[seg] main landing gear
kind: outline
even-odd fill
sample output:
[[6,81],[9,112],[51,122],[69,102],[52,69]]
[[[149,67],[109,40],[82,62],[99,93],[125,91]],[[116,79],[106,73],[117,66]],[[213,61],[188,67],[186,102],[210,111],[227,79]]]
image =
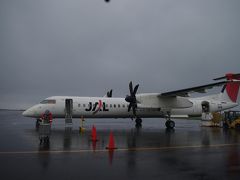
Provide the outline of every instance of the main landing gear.
[[173,129],[175,126],[175,122],[171,120],[170,113],[168,112],[166,117],[166,121],[165,125],[167,129]]
[[175,126],[175,122],[171,120],[167,120],[165,124],[166,128],[169,129],[173,129]]
[[135,123],[136,123],[135,126],[137,128],[142,127],[142,119],[140,118],[136,118]]

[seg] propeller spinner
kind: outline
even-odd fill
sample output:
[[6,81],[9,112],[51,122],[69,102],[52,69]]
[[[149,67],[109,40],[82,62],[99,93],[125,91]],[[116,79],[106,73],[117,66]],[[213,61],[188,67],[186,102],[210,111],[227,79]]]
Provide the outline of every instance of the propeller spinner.
[[131,107],[133,111],[133,115],[136,116],[137,101],[136,96],[137,91],[139,86],[139,84],[137,84],[134,88],[133,90],[132,80],[129,84],[130,95],[127,95],[125,99],[128,103],[129,101],[128,112],[131,110]]

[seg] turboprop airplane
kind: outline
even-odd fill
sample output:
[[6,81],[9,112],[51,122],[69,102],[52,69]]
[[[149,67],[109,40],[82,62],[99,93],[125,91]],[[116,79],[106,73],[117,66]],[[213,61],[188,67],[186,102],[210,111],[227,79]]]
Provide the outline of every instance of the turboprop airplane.
[[[55,96],[49,97],[23,112],[23,116],[32,117],[38,120],[44,112],[49,111],[51,112],[53,118],[66,118],[64,119],[81,118],[130,118],[135,119],[136,125],[140,126],[142,122],[142,118],[166,118],[166,122],[165,124],[167,128],[175,128],[175,122],[171,119],[182,118],[198,118],[200,119],[203,112],[216,112],[235,107],[238,105],[237,101],[240,83],[240,74],[235,74],[229,73],[222,77],[213,80],[222,80],[222,81],[195,87],[162,93],[149,93],[137,94],[137,92],[139,85],[135,85],[134,89],[131,81],[129,84],[130,95],[128,95],[124,98],[118,98],[112,97],[112,90],[107,93],[104,97],[87,97],[65,96]],[[223,86],[221,93],[199,97],[190,97],[189,95],[194,92],[205,93],[207,89],[210,89],[216,86]]]

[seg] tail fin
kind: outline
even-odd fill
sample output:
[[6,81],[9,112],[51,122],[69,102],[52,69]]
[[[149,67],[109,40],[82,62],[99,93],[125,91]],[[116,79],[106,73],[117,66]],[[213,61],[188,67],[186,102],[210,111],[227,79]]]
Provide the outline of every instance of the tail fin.
[[227,73],[225,77],[228,81],[229,80],[233,82],[229,82],[223,87],[222,92],[224,95],[224,97],[226,97],[233,102],[237,102],[238,98],[240,84],[239,82],[235,82],[232,80],[240,80],[240,74],[236,74],[228,73],[228,75]]

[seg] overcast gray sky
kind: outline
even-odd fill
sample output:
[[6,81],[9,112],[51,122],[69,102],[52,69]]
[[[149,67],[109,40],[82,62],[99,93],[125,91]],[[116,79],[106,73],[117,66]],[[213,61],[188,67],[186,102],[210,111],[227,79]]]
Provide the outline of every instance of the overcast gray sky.
[[131,79],[135,83],[140,83],[139,93],[148,92],[163,92],[167,90],[174,90],[212,82],[211,79],[229,72],[239,72],[240,52],[240,0],[120,0],[111,0],[110,4],[102,0],[0,0],[0,108],[24,108],[32,105],[49,96],[56,95],[103,96],[110,87],[114,89],[113,96],[125,96],[128,92],[128,84]]

